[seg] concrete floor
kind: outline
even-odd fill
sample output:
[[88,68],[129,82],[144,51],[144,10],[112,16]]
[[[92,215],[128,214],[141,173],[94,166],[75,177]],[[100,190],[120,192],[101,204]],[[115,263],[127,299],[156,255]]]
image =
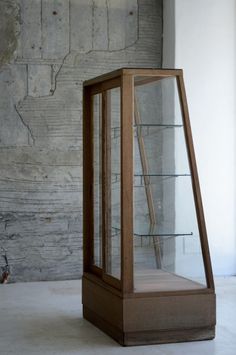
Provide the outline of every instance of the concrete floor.
[[128,354],[143,355],[147,354],[164,355],[209,355],[213,354],[222,355],[236,355],[236,277],[216,278],[217,296],[217,333],[215,341],[208,341],[162,345],[131,347],[122,347],[98,329],[82,318],[81,297],[81,281],[76,281],[29,283],[24,283],[0,285],[0,355],[15,354],[19,355],[34,354],[52,355],[69,354],[113,355]]

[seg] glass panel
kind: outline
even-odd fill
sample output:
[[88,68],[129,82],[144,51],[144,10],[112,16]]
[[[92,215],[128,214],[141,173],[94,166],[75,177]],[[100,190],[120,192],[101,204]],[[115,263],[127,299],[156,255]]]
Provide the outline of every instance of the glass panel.
[[93,150],[94,148],[94,237],[93,264],[99,267],[102,267],[102,202],[101,198],[102,194],[102,162],[101,155],[102,151],[101,140],[102,125],[101,104],[101,93],[93,96],[93,126],[94,138],[93,136],[94,145]]
[[179,100],[176,78],[135,77],[134,118],[134,242],[134,283],[135,291],[150,291],[198,289],[206,286],[205,274],[201,250],[199,233],[193,194],[192,185],[185,140],[181,110]]
[[110,193],[107,198],[107,211],[108,217],[106,249],[107,251],[106,255],[107,265],[107,273],[119,279],[120,279],[121,267],[121,237],[120,200],[120,138],[120,88],[115,88],[106,92],[107,98],[107,150],[106,148],[107,156],[107,189]]

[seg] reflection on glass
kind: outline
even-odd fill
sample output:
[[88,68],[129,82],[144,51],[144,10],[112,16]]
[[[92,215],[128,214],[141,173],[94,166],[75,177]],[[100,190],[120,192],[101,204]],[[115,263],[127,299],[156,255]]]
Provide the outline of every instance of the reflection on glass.
[[94,224],[93,259],[93,264],[99,267],[102,267],[102,203],[101,199],[102,193],[102,175],[101,177],[102,169],[102,161],[101,156],[102,152],[101,141],[102,124],[101,105],[101,94],[93,95],[93,122],[94,130],[93,128],[94,135],[93,139],[94,145],[93,149],[94,161],[94,220]]
[[106,272],[111,275],[119,279],[120,279],[121,267],[121,235],[120,228],[121,230],[120,209],[120,179],[115,177],[120,176],[120,88],[114,88],[106,92],[107,108],[107,133],[106,131],[107,139],[106,155],[107,173],[107,190],[110,192],[107,197],[107,214],[108,218],[106,246],[106,265],[107,267]]
[[181,111],[176,81],[174,77],[162,79],[161,78],[135,77],[134,114],[134,186],[133,190],[134,196],[134,282],[135,292],[146,291],[199,289],[206,286],[205,276],[195,207],[189,166]]

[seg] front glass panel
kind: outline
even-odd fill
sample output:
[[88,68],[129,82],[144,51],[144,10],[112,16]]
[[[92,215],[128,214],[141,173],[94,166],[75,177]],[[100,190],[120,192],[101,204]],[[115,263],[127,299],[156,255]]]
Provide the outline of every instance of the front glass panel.
[[133,189],[134,203],[134,288],[136,292],[198,289],[206,286],[205,274],[201,250],[200,240],[187,152],[176,77],[165,78],[143,77],[135,77],[134,86],[134,120],[133,124],[134,146],[134,185]]
[[106,202],[106,245],[106,272],[116,278],[120,279],[121,267],[121,220],[120,211],[121,207],[120,202],[120,190],[121,186],[120,181],[120,175],[121,171],[120,166],[120,145],[121,141],[120,132],[120,88],[114,88],[106,92],[106,168],[106,195],[107,193]]
[[97,94],[92,97],[93,107],[93,158],[94,162],[93,166],[94,178],[94,188],[93,192],[94,208],[94,228],[93,251],[93,264],[99,267],[102,267],[102,198],[102,145],[102,131],[101,94]]

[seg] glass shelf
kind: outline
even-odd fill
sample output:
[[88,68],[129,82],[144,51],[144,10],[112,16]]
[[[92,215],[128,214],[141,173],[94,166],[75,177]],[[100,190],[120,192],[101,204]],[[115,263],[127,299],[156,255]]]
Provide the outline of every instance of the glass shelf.
[[163,124],[147,123],[142,123],[140,124],[134,124],[133,127],[159,127],[174,128],[179,128],[184,126],[181,124]]
[[[137,187],[147,185],[149,182],[143,180],[146,178],[158,177],[169,178],[188,177],[191,177],[191,174],[143,174],[139,173],[137,174],[133,174],[134,178],[140,178],[140,185],[138,185],[135,183],[134,182],[134,187]],[[114,184],[120,182],[120,173],[114,173],[111,175],[115,178],[113,179],[112,180],[112,184]]]
[[[183,127],[183,125],[181,124],[163,124],[147,123],[142,123],[138,124],[133,124],[133,127],[157,127],[178,128]],[[120,126],[115,126],[117,127],[111,127],[112,130],[120,130]]]
[[[137,134],[143,134],[145,129],[145,135],[149,135],[150,133],[150,129],[155,128],[167,129],[174,128],[181,128],[184,126],[181,124],[163,124],[147,123],[143,123],[139,124],[133,124],[134,129],[138,130],[137,131]],[[112,138],[115,139],[119,138],[120,136],[120,127],[118,126],[114,127],[111,127],[112,134]]]
[[134,174],[134,176],[143,177],[141,176],[146,177],[146,176],[149,177],[180,177],[191,176],[191,174],[143,174],[139,173],[141,174]]
[[[161,233],[161,227],[157,225],[152,226],[150,225],[145,225],[145,224],[139,229],[134,231],[134,236],[145,237],[161,237],[165,238],[172,237],[170,238],[183,236],[184,237],[189,236],[193,236],[193,232],[185,233],[172,233],[174,232],[166,233]],[[113,226],[112,225],[112,229],[117,233],[120,233],[120,228]]]

